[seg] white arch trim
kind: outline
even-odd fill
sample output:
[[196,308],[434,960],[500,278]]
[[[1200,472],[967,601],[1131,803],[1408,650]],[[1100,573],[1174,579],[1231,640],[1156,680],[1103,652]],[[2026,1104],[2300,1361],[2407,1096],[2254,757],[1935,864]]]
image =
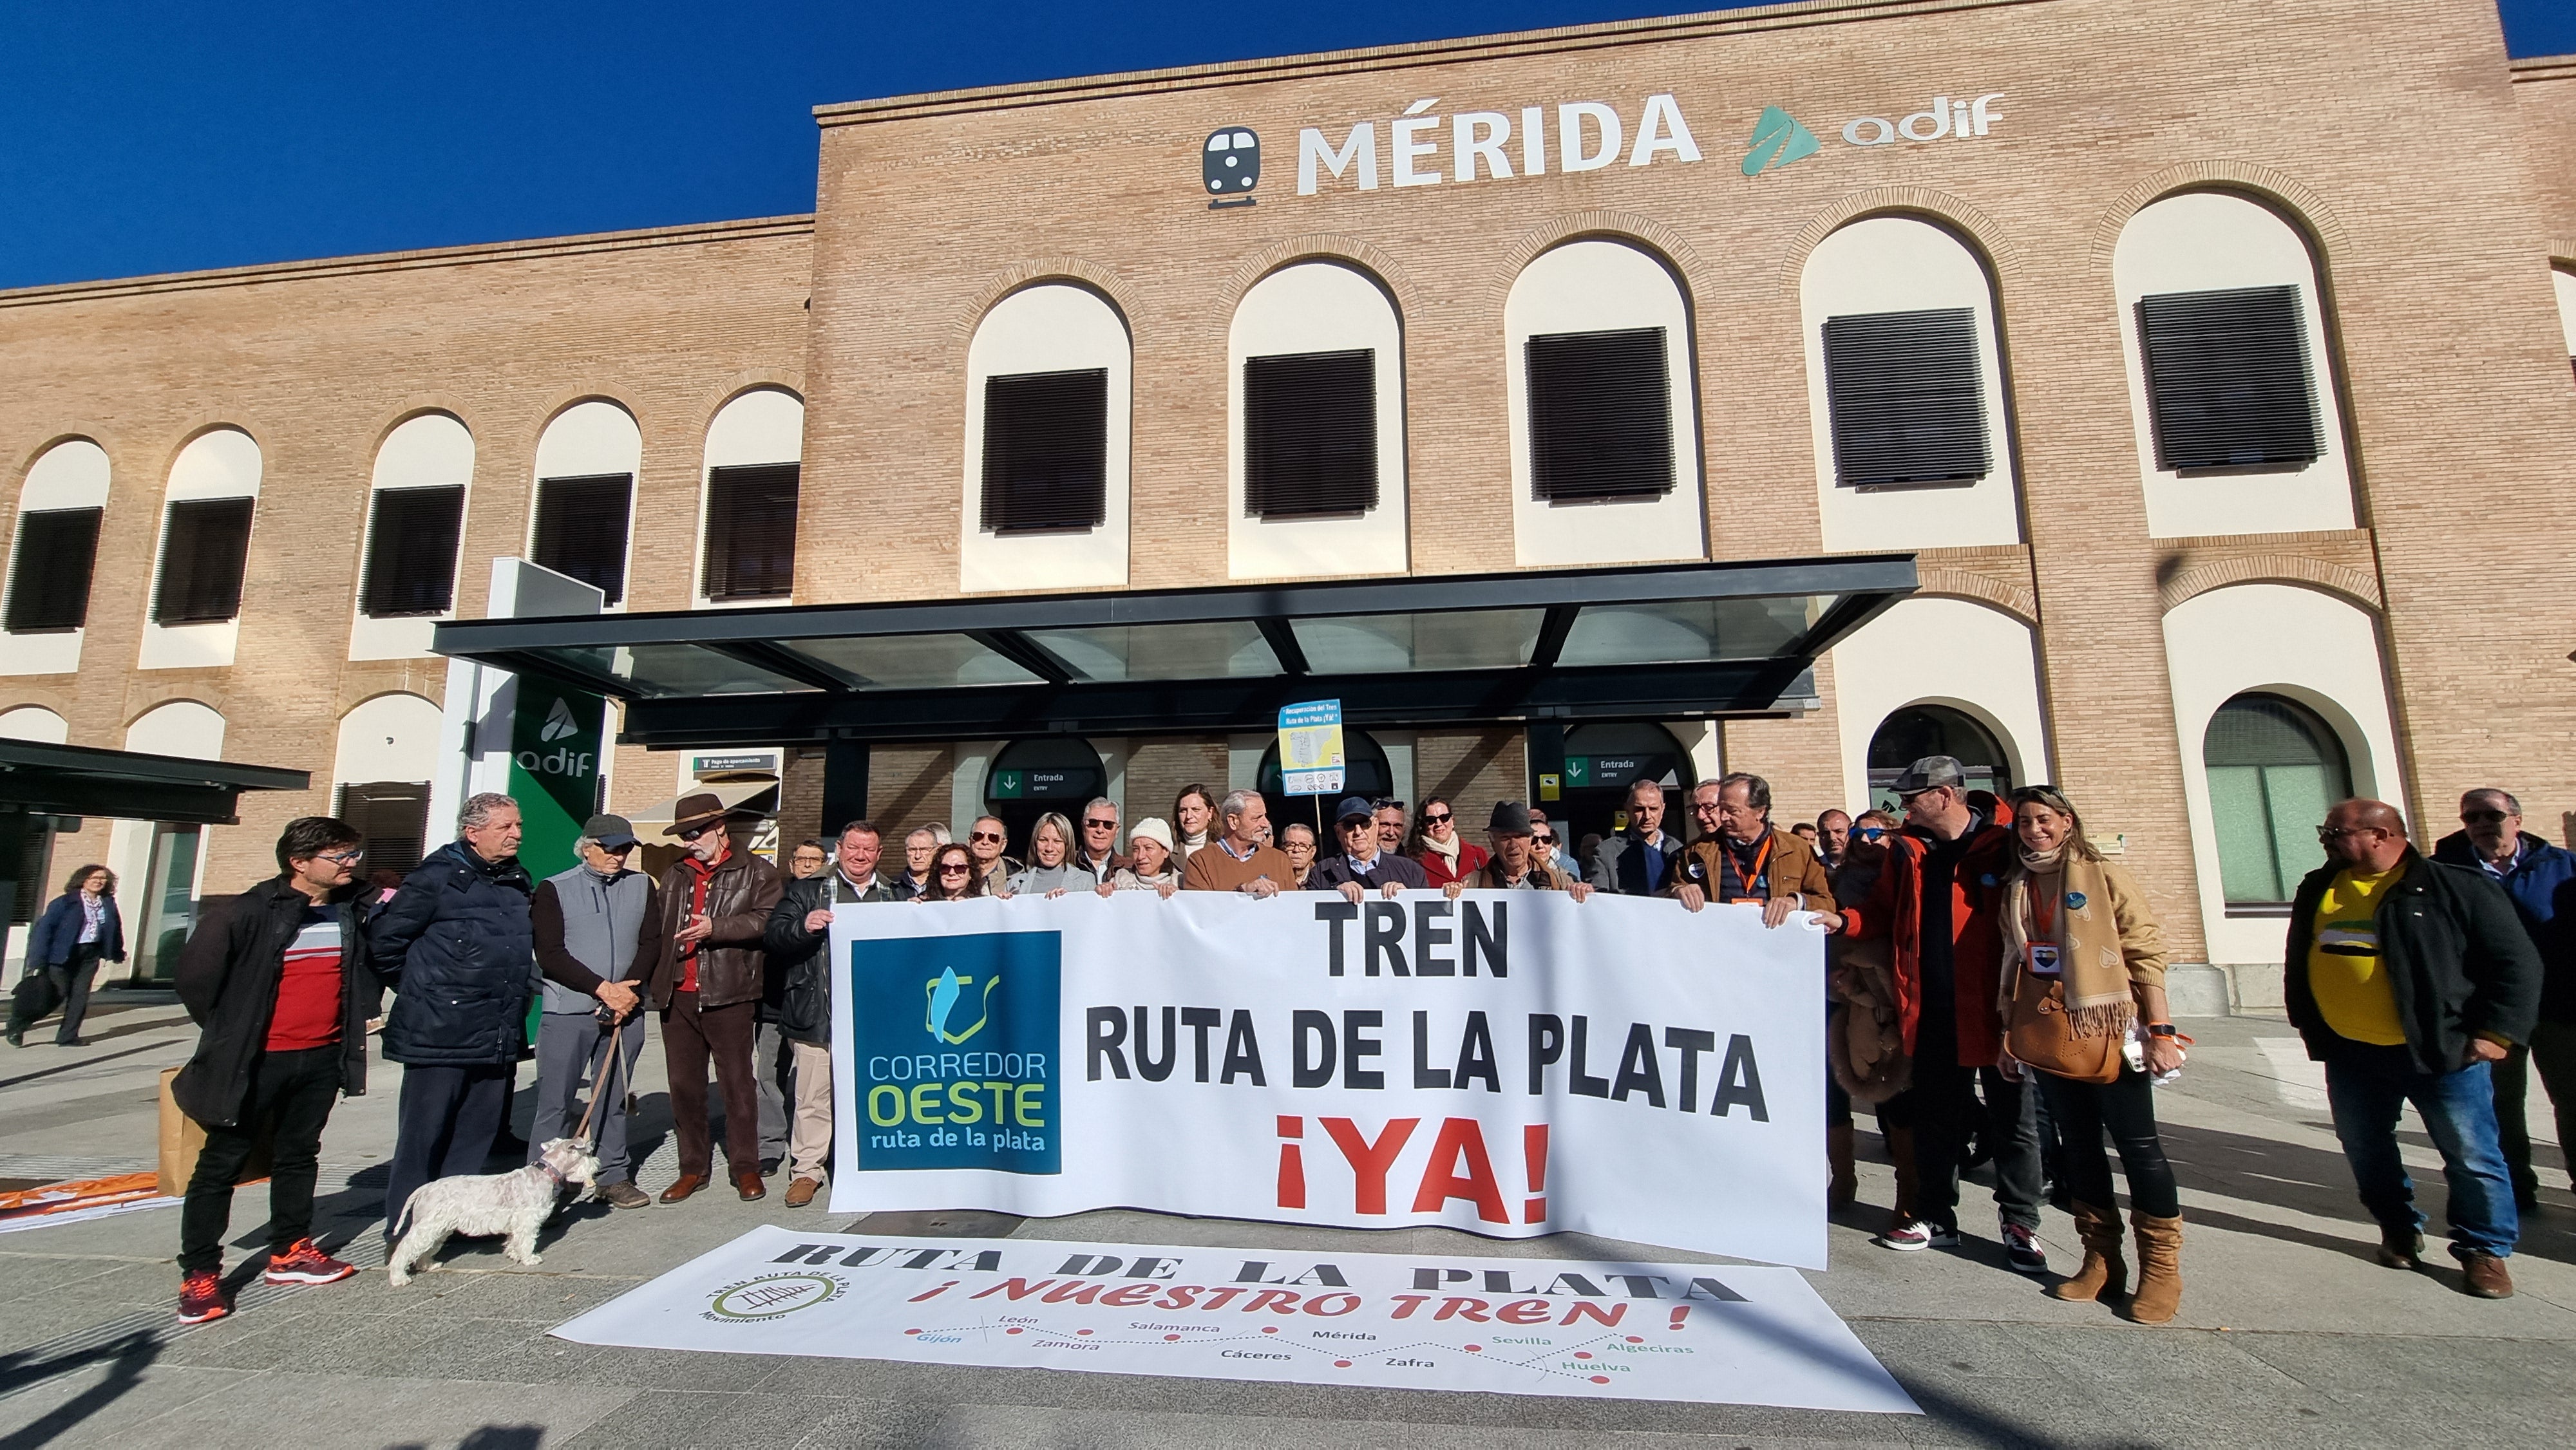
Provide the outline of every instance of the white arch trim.
[[395,693],[373,697],[352,708],[339,723],[332,782],[336,783],[390,781],[427,782],[434,778],[441,713],[439,706],[418,694]]
[[134,720],[126,730],[125,748],[131,751],[200,760],[222,760],[226,721],[215,709],[196,701],[180,700],[159,705]]
[[[980,321],[969,347],[961,518],[960,587],[965,592],[1123,586],[1129,575],[1132,344],[1123,319],[1104,297],[1086,287],[1053,281],[1025,288],[1001,300]],[[981,509],[985,382],[991,376],[1096,368],[1107,371],[1104,521],[1096,528],[1006,536],[982,528]]]
[[[1349,264],[1308,260],[1275,271],[1248,290],[1231,320],[1228,352],[1229,576],[1236,579],[1403,573],[1408,566],[1403,337],[1399,318],[1381,284]],[[1266,520],[1252,518],[1245,512],[1246,482],[1244,366],[1251,357],[1364,349],[1374,351],[1378,503],[1363,516]]]
[[[1868,799],[1868,750],[1873,737],[1889,715],[1914,704],[1936,704],[1959,710],[1989,728],[2004,751],[2016,782],[2053,778],[2040,704],[2034,642],[2030,628],[2008,614],[1981,603],[1953,598],[1908,598],[1875,619],[1831,650],[1839,735],[1844,764],[1844,809],[1856,809]],[[1965,688],[1933,696],[1913,688],[1923,659],[1942,658],[1946,681]]]
[[[2209,721],[2226,701],[2248,691],[2281,694],[2315,710],[2338,735],[2351,765],[2353,790],[2403,808],[2405,798],[2379,640],[2372,616],[2348,601],[2320,590],[2254,582],[2199,594],[2165,614],[2163,623],[2197,880],[2211,963],[2223,965],[2279,965],[2285,943],[2280,918],[2227,916],[2203,748]],[[2240,1001],[2251,1006],[2278,1001],[2246,990],[2249,983],[2239,976]]]
[[68,722],[64,717],[45,707],[29,705],[0,711],[0,738],[30,742],[61,745],[69,743]]
[[[108,500],[111,470],[108,455],[89,439],[69,439],[50,448],[32,464],[21,488],[19,512],[105,507]],[[24,634],[0,634],[0,675],[34,675],[78,672],[85,627],[66,631]],[[18,562],[13,545],[9,567],[13,573]]]
[[[201,434],[185,446],[172,464],[165,491],[165,505],[157,525],[153,569],[158,573],[162,551],[167,547],[168,503],[259,496],[264,466],[261,450],[248,433],[226,426]],[[137,663],[142,669],[229,666],[234,662],[239,634],[239,615],[230,620],[165,626],[146,617]],[[247,600],[249,560],[245,562]],[[258,539],[256,518],[251,543]]]

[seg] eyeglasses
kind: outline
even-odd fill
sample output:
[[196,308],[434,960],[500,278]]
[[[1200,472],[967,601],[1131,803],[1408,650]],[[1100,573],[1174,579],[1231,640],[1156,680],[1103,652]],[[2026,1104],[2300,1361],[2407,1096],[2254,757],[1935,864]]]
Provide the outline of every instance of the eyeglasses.
[[1406,808],[1406,802],[1400,799],[1386,798],[1374,798],[1371,803],[1373,809],[1393,809],[1402,810]]
[[970,834],[970,840],[979,843],[998,843],[1004,840],[1003,835],[995,833],[978,831]]
[[1452,814],[1447,812],[1436,814],[1426,812],[1421,818],[1424,824],[1431,825],[1445,824],[1451,822],[1454,818]]
[[2344,836],[2364,834],[2382,834],[2381,828],[2363,827],[2339,827],[2319,826],[2318,835],[2321,842],[2330,843]]
[[2461,818],[2464,824],[2499,824],[2508,818],[2508,812],[2490,809],[2481,811],[2463,812]]
[[1551,833],[1545,833],[1533,832],[1531,838],[1536,843],[1542,845],[1554,845],[1557,838]]
[[316,859],[328,861],[338,865],[349,866],[357,864],[365,855],[363,848],[351,848],[343,851],[322,853]]
[[1081,823],[1087,829],[1115,830],[1118,824],[1115,818],[1105,819],[1087,818]]

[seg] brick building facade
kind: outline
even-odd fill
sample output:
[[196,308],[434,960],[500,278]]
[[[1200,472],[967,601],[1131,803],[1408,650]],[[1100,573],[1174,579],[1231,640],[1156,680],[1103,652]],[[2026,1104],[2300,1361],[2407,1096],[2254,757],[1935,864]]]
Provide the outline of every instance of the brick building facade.
[[[1772,778],[1785,815],[1857,807],[1906,751],[1943,743],[2007,781],[2057,780],[2146,885],[2181,958],[2230,966],[2240,1002],[2276,994],[2280,908],[2323,797],[2382,794],[2438,835],[2463,787],[2506,784],[2548,835],[2576,805],[2576,620],[2544,590],[2575,536],[2576,62],[2508,62],[2490,0],[2339,0],[2286,12],[2209,0],[1819,0],[1758,10],[825,106],[816,215],[0,292],[0,515],[103,508],[83,623],[0,634],[0,733],[313,769],[306,796],[254,797],[185,861],[146,823],[87,822],[51,859],[110,859],[139,891],[232,890],[260,874],[282,819],[334,806],[331,787],[423,778],[446,678],[419,630],[359,610],[374,493],[442,479],[466,487],[449,618],[477,617],[491,558],[529,553],[540,477],[632,473],[623,610],[721,608],[702,567],[711,468],[798,461],[794,604],[1898,551],[1916,555],[1922,588],[1816,663],[1816,700],[1751,720],[1639,722],[1566,749],[1604,763],[1664,745],[1677,778],[1750,768]],[[1651,498],[1551,503],[1532,497],[1531,339],[1659,328],[1671,380],[1672,476]],[[1241,419],[1246,358],[1373,346],[1384,446],[1374,507],[1329,521],[1248,513]],[[2181,456],[2147,319],[2171,300],[2261,294],[2283,306],[2311,442],[2295,457],[2213,467]],[[1869,483],[1827,355],[1838,320],[1937,313],[1960,317],[1978,473]],[[978,517],[986,380],[1089,367],[1108,379],[1107,502],[1097,527],[1019,536]],[[163,624],[169,503],[256,494],[236,620]],[[1535,786],[1519,730],[1424,730],[1381,737],[1397,795],[1447,794],[1467,821]],[[1090,742],[1129,817],[1165,813],[1183,783],[1254,784],[1263,739],[1147,736]],[[981,806],[1002,741],[878,749],[868,807],[888,825],[960,818]],[[612,763],[611,806],[637,809],[684,784],[686,764],[629,746]],[[791,836],[819,825],[819,753],[784,744],[781,817]],[[389,462],[402,424],[439,414],[442,443]]]

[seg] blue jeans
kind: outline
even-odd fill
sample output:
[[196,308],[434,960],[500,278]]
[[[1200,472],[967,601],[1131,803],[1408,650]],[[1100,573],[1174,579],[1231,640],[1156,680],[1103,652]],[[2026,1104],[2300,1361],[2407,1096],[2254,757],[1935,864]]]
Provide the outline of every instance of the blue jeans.
[[2334,1123],[2364,1206],[2391,1235],[2419,1232],[2426,1220],[2415,1206],[2412,1183],[2400,1157],[2396,1131],[2403,1105],[2412,1102],[2444,1160],[2453,1255],[2463,1258],[2474,1252],[2509,1257],[2518,1239],[2518,1215],[2500,1145],[2489,1065],[2483,1061],[2444,1074],[2418,1071],[2405,1047],[2338,1042],[2324,1066]]

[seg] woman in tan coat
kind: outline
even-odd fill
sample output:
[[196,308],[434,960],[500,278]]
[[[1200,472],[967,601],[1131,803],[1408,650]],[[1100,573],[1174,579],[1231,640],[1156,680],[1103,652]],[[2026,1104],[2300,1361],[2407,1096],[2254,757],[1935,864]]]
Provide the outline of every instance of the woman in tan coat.
[[[2141,1275],[2125,1311],[2136,1322],[2162,1324],[2178,1310],[2181,1221],[2176,1181],[2157,1134],[2151,1077],[2180,1068],[2183,1058],[2165,1001],[2165,944],[2137,883],[2086,841],[2076,810],[2060,791],[2042,784],[2015,790],[2010,798],[2020,857],[2005,879],[2001,1011],[2009,1034],[2015,1024],[2041,1029],[2023,1048],[2052,1041],[2067,1048],[2067,1061],[2107,1052],[2118,1071],[2110,1082],[2081,1081],[2023,1064],[2034,1073],[2065,1141],[2063,1173],[2086,1254],[2081,1270],[2049,1291],[2067,1300],[2117,1299],[2126,1285],[2122,1228],[2103,1140],[2108,1131],[2128,1179]],[[2132,1036],[2142,1042],[2144,1071],[2121,1053]]]

